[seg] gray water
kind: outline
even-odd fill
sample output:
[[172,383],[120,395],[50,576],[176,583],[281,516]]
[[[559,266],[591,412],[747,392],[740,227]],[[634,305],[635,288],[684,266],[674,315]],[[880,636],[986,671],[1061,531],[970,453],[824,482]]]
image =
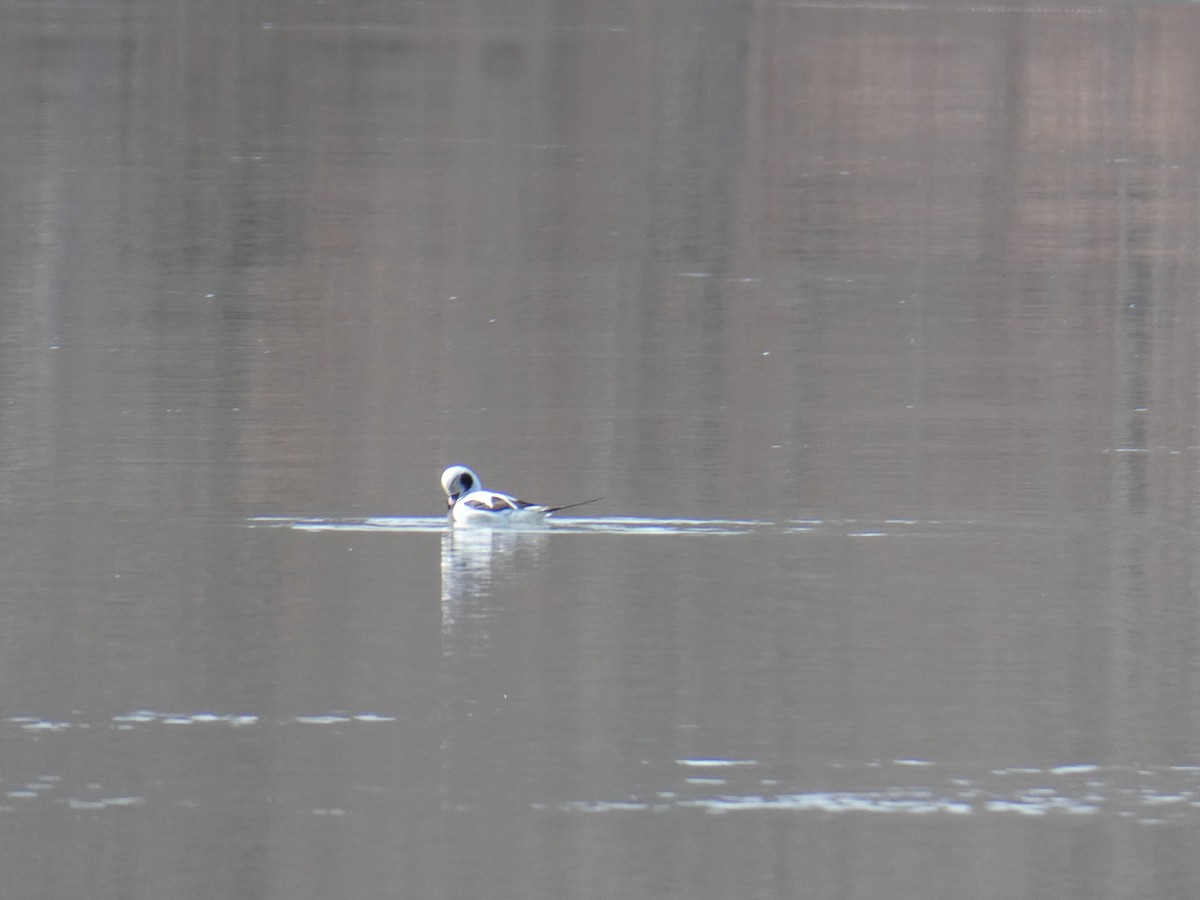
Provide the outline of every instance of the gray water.
[[[0,758],[0,898],[513,898],[1190,898],[1200,895],[1200,630],[1197,623],[1200,292],[1200,9],[1185,3],[505,3],[49,2],[0,5]],[[438,476],[452,462],[472,464],[490,486],[554,504],[603,496],[540,532],[447,529]]]

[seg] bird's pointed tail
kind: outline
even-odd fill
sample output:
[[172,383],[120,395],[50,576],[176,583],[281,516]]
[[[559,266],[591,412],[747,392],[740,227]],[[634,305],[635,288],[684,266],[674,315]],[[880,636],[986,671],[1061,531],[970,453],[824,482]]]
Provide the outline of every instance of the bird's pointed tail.
[[602,497],[600,497],[555,507],[550,507],[546,509],[546,513],[550,513],[572,508],[596,502],[602,499]]

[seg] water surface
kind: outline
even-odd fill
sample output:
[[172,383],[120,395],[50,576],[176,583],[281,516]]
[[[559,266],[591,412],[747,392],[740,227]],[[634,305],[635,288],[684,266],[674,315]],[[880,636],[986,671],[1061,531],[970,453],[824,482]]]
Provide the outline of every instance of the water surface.
[[[0,897],[457,898],[995,897],[1172,898],[1200,895],[1200,715],[1197,710],[1197,347],[1200,11],[1191,4],[564,3],[63,3],[0,10],[0,108],[0,499]],[[450,529],[437,477],[452,462],[470,463],[492,487],[549,503],[605,499],[540,531]]]

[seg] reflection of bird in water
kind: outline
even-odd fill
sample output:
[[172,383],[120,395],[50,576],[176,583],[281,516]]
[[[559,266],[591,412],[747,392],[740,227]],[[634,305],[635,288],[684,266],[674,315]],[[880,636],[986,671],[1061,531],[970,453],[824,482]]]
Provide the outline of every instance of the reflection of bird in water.
[[536,571],[552,539],[551,528],[444,527],[441,537],[440,709],[437,726],[440,738],[438,791],[445,810],[466,810],[482,796],[493,796],[506,779],[509,756],[503,749],[496,755],[496,741],[504,740],[512,710],[505,698],[514,658],[513,620],[530,607],[523,602],[528,586],[539,582],[525,577]]
[[441,480],[455,524],[502,526],[542,524],[552,512],[593,502],[600,498],[554,507],[531,503],[507,494],[491,491],[484,488],[478,475],[466,466],[454,465],[444,470]]
[[466,619],[484,618],[486,614],[479,602],[490,595],[494,582],[512,572],[518,560],[535,559],[543,552],[550,535],[545,531],[512,529],[471,528],[451,528],[443,532],[441,546],[441,600],[444,637],[456,632],[470,631]]

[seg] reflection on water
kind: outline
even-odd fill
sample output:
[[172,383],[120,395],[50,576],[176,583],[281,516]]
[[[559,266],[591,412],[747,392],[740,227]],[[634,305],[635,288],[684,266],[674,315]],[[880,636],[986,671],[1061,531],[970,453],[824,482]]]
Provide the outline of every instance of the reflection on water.
[[441,540],[441,604],[443,635],[443,656],[455,656],[466,644],[465,632],[470,628],[470,622],[485,623],[487,618],[486,610],[473,610],[470,605],[474,599],[489,597],[494,580],[516,571],[521,565],[535,565],[547,549],[549,534],[544,530],[526,530],[446,527]]

